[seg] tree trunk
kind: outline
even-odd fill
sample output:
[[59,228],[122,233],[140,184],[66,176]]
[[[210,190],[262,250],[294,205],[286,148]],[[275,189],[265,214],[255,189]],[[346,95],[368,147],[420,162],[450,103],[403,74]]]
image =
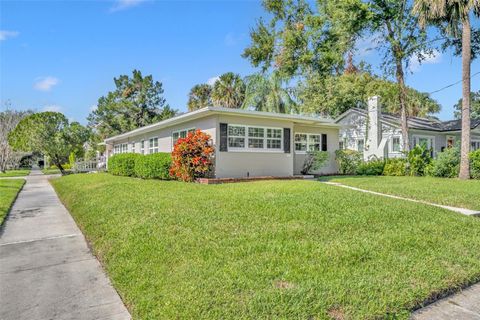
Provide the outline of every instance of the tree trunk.
[[468,15],[463,23],[462,38],[462,120],[461,143],[461,156],[459,178],[462,179],[470,179],[470,168],[468,156],[470,149],[470,125],[471,127],[470,118],[470,100],[471,82],[470,78],[471,70],[471,31],[470,20]]
[[404,153],[409,151],[408,127],[407,119],[406,102],[406,89],[404,79],[404,74],[402,62],[401,58],[396,58],[396,76],[397,82],[399,89],[399,99],[401,110],[401,125],[403,148]]
[[60,161],[59,161],[57,156],[56,156],[52,159],[54,162],[54,163],[60,171],[62,176],[66,174],[65,170],[62,166]]

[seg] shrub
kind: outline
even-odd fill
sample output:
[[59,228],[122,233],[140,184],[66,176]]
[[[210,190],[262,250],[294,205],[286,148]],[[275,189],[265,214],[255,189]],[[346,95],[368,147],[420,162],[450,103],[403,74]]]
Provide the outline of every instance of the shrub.
[[395,159],[390,159],[386,161],[383,172],[383,175],[388,176],[404,176],[406,175],[406,171],[407,163],[405,159],[401,158],[393,158]]
[[324,151],[315,151],[311,152],[307,152],[301,173],[304,174],[308,174],[309,172],[321,169],[326,163],[328,159],[329,156],[328,152]]
[[174,147],[172,154],[172,165],[170,171],[171,176],[183,181],[191,182],[198,178],[206,176],[211,170],[213,165],[213,157],[214,149],[211,145],[209,135],[198,130],[197,131],[188,133],[187,137],[178,139]]
[[114,175],[125,176],[135,176],[135,160],[142,155],[134,153],[125,153],[123,154],[118,154],[111,156],[108,160],[108,171]]
[[476,179],[480,179],[480,149],[475,150],[477,151],[473,151],[469,153],[469,157],[471,166],[471,174],[472,178]]
[[409,175],[414,176],[422,176],[425,174],[425,170],[430,163],[432,159],[430,154],[430,150],[424,146],[417,145],[412,149],[409,152],[407,156],[407,168]]
[[355,151],[346,149],[348,150],[338,150],[335,152],[336,160],[338,164],[339,168],[339,172],[342,174],[355,174],[358,166],[362,161],[362,153]]
[[169,170],[172,162],[171,159],[171,155],[168,153],[152,153],[154,154],[143,155],[135,159],[135,163],[134,170],[135,176],[140,178],[147,179],[163,179],[165,180],[170,178]]
[[452,178],[457,177],[459,173],[460,159],[460,149],[457,145],[456,147],[448,148],[442,152],[438,154],[436,159],[431,162],[430,166],[427,167],[426,174],[431,176]]
[[382,175],[383,171],[384,171],[385,161],[383,160],[371,160],[371,161],[360,163],[357,168],[356,173],[359,175]]

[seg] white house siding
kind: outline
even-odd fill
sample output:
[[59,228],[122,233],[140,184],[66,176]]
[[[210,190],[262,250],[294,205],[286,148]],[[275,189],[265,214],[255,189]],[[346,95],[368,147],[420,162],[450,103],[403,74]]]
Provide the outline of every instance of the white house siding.
[[[338,172],[338,168],[337,164],[335,160],[335,151],[338,150],[339,140],[338,129],[332,128],[315,126],[295,125],[293,130],[292,139],[293,139],[295,133],[327,134],[327,151],[329,154],[329,158],[327,164],[321,169],[317,171],[311,172],[314,174],[332,174]],[[295,152],[294,140],[291,145],[292,147],[292,151],[294,154],[294,174],[301,174],[305,158],[305,153],[299,152]]]
[[227,115],[218,115],[217,130],[217,142],[220,138],[219,124],[222,123],[252,126],[280,128],[290,128],[291,132],[291,142],[290,140],[291,149],[290,153],[284,153],[282,140],[282,151],[260,151],[254,150],[234,151],[220,152],[218,143],[216,147],[215,172],[216,178],[222,178],[231,177],[236,178],[250,176],[293,176],[293,161],[294,157],[293,150],[293,125],[292,121],[274,120],[263,118],[244,117]]
[[160,129],[146,133],[139,134],[135,136],[123,139],[119,139],[111,144],[115,145],[124,143],[128,143],[128,152],[132,152],[132,142],[135,142],[135,152],[140,154],[141,146],[141,141],[144,140],[145,142],[144,154],[149,154],[149,138],[158,138],[158,152],[171,152],[173,148],[172,133],[179,130],[195,128],[207,133],[212,137],[213,145],[216,141],[216,130],[217,124],[215,115],[211,115],[199,119],[187,121],[183,123],[169,127]]

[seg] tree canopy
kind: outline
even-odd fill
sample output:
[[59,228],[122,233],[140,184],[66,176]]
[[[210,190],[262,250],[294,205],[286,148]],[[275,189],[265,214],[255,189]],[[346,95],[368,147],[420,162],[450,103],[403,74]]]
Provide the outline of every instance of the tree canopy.
[[[365,71],[360,71],[353,73],[347,73],[337,76],[312,77],[307,79],[299,84],[298,94],[298,98],[302,106],[302,111],[308,113],[313,113],[336,117],[353,107],[366,108],[366,104],[368,97],[375,95],[382,97],[382,107],[385,112],[398,114],[400,107],[398,101],[398,87],[396,83],[377,77]],[[412,88],[407,87],[407,116],[426,116],[440,111],[440,105],[425,93],[422,93]]]
[[211,94],[211,99],[214,106],[224,107],[229,108],[240,108],[244,102],[245,94],[245,84],[243,80],[239,75],[232,72],[228,72],[221,75],[218,80],[214,83],[213,88]]
[[211,97],[212,87],[208,84],[198,84],[191,88],[188,97],[188,101],[187,105],[189,111],[193,111],[199,109],[213,105],[212,104]]
[[131,78],[127,75],[122,75],[114,79],[116,89],[99,98],[97,108],[88,115],[89,126],[93,127],[99,133],[102,138],[123,133],[150,124],[172,117],[176,114],[176,111],[170,108],[163,96],[164,90],[161,82],[153,80],[152,75],[142,76],[141,72],[137,70],[133,70]]
[[[470,96],[470,109],[471,117],[472,119],[479,118],[480,118],[480,90],[476,92],[472,92]],[[454,106],[454,115],[456,119],[461,119],[462,113],[462,107],[463,99],[459,99],[459,100]]]
[[37,151],[49,157],[53,164],[57,166],[63,174],[65,172],[61,164],[68,158],[70,153],[81,147],[88,139],[88,129],[75,122],[69,123],[68,119],[62,114],[57,112],[43,112],[33,114],[23,118],[9,135],[9,144],[16,150],[33,152]]

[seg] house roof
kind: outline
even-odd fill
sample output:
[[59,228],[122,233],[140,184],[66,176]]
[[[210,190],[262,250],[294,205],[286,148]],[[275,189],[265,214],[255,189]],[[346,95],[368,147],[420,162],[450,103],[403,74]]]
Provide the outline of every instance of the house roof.
[[217,114],[232,115],[244,117],[261,118],[267,119],[292,121],[299,124],[316,125],[338,128],[341,126],[334,121],[334,120],[326,118],[300,115],[265,112],[219,107],[208,107],[186,113],[146,126],[115,136],[105,139],[105,143],[108,143],[117,140],[130,137],[139,134],[145,133],[179,124],[185,122],[205,117],[210,115]]
[[[434,118],[410,117],[408,119],[408,127],[412,129],[443,132],[456,131],[461,131],[461,119],[446,121],[442,121],[438,119]],[[381,121],[387,124],[394,126],[400,126],[400,116],[388,113],[382,112],[381,115]],[[350,113],[354,112],[362,115],[367,117],[367,110],[358,108],[352,108],[338,117],[335,121],[337,123]],[[471,119],[471,129],[477,128],[480,124],[480,118]]]

